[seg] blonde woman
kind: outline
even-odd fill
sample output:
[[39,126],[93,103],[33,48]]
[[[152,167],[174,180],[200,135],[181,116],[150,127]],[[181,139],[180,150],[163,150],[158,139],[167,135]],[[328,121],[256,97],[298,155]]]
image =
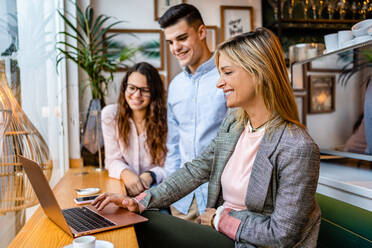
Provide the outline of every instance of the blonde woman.
[[[280,44],[278,40],[272,32],[264,28],[259,28],[254,31],[237,36],[219,46],[214,57],[221,77],[216,87],[223,89],[228,107],[235,108],[225,119],[216,137],[202,154],[166,179],[163,183],[141,194],[135,198],[131,198],[117,194],[104,193],[92,203],[101,210],[109,201],[132,211],[139,212],[149,218],[149,222],[135,226],[140,247],[286,247],[316,247],[318,233],[320,222],[320,211],[315,199],[320,164],[318,148],[299,121],[298,114],[288,77]],[[200,218],[201,225],[182,221],[155,211],[144,211],[150,208],[159,208],[167,206],[203,183],[209,181],[207,210]]]

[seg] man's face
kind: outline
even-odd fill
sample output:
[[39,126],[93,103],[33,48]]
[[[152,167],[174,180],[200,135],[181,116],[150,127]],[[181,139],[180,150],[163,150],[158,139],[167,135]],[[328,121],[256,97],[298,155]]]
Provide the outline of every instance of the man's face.
[[198,66],[203,52],[202,41],[205,37],[203,37],[205,32],[202,31],[202,27],[201,25],[197,31],[195,28],[182,19],[175,24],[164,29],[165,38],[169,45],[171,53],[179,60],[180,64],[184,67],[188,66],[192,67]]

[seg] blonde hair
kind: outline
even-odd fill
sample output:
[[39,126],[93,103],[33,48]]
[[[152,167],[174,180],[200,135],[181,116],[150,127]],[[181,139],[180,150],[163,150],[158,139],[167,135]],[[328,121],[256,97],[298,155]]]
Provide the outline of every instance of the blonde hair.
[[[218,69],[219,67],[219,58],[222,53],[237,65],[245,69],[254,79],[255,83],[255,91],[262,96],[267,109],[272,115],[272,119],[268,126],[269,130],[278,126],[286,122],[290,124],[295,124],[303,128],[305,127],[299,121],[298,112],[285,64],[281,46],[276,36],[269,30],[265,28],[257,28],[255,31],[246,33],[236,36],[225,42],[219,45],[215,53],[215,60]],[[237,118],[241,124],[245,124],[249,118],[248,114],[242,109],[237,110]]]

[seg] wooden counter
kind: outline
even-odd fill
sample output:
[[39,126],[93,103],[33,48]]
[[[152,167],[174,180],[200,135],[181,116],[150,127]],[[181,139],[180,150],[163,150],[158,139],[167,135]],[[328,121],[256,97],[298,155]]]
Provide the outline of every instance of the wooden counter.
[[[99,172],[94,171],[94,168],[82,168],[84,169],[76,168],[70,169],[54,188],[53,191],[61,208],[65,208],[77,206],[72,199],[77,196],[74,189],[78,188],[99,187],[102,192],[108,191],[117,193],[121,192],[121,185],[119,180],[109,178],[107,171]],[[73,238],[66,233],[50,220],[46,216],[40,206],[33,215],[13,240],[9,246],[9,248],[32,247],[46,247],[50,248],[57,247],[62,247],[72,243]],[[112,242],[115,247],[125,247],[127,248],[138,247],[134,227],[132,226],[95,234],[94,235],[98,240],[106,240]]]

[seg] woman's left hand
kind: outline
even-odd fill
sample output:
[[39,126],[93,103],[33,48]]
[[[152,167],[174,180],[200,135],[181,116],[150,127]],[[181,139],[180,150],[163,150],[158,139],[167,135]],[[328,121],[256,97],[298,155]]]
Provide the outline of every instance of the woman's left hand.
[[105,192],[97,197],[91,204],[92,205],[99,210],[103,210],[109,203],[113,203],[120,207],[128,209],[129,211],[138,213],[139,209],[138,202],[134,199],[121,194],[115,193],[111,193]]
[[200,224],[209,226],[213,227],[213,219],[215,215],[216,209],[214,208],[206,208],[205,212],[202,215],[197,218],[197,222]]

